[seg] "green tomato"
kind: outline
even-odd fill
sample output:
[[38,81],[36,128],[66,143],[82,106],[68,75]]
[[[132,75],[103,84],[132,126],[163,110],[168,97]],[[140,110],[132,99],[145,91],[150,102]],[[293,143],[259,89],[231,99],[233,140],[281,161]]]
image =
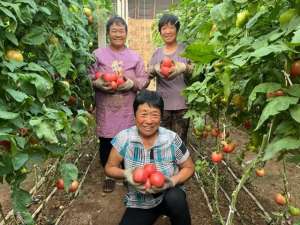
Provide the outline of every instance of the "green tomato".
[[295,207],[293,206],[289,206],[288,211],[289,209],[289,213],[293,216],[300,216],[300,208]]
[[237,14],[236,23],[236,27],[240,28],[244,26],[248,20],[250,15],[249,11],[248,10],[244,10],[242,11]]
[[279,18],[280,26],[284,26],[288,24],[290,21],[297,13],[296,9],[288,9],[288,10],[281,14]]

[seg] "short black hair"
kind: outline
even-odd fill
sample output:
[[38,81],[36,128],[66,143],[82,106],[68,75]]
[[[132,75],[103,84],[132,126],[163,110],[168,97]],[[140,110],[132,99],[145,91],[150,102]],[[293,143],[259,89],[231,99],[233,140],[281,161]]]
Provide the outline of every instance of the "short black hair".
[[109,33],[110,29],[110,27],[114,24],[116,24],[124,26],[125,28],[126,34],[128,30],[128,29],[126,21],[121,17],[119,16],[113,16],[107,21],[106,26],[106,30],[107,34]]
[[161,96],[161,95],[154,91],[146,90],[148,89],[144,89],[140,91],[136,96],[133,103],[134,115],[136,115],[136,111],[138,110],[139,105],[146,103],[150,106],[159,109],[161,113],[161,117],[163,114],[164,106],[164,102],[162,97]]
[[160,19],[158,25],[158,30],[160,34],[161,32],[161,28],[165,25],[169,23],[172,25],[174,25],[176,27],[176,31],[178,32],[180,28],[180,23],[178,17],[174,15],[170,14],[164,14]]

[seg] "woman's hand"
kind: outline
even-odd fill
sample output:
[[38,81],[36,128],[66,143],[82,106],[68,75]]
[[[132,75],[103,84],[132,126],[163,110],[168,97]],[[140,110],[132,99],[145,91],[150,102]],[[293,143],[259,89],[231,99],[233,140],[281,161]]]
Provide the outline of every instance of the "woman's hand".
[[117,91],[124,92],[131,90],[134,86],[134,83],[131,79],[127,78],[124,77],[125,81],[125,82],[117,87]]
[[146,193],[153,194],[159,193],[162,192],[167,189],[171,188],[175,186],[175,182],[171,179],[173,178],[165,177],[165,182],[163,187],[156,187],[152,185],[151,188],[147,189],[146,188]]
[[133,177],[133,173],[132,173],[134,169],[127,169],[125,170],[124,171],[124,177],[130,185],[131,185],[138,191],[144,194],[146,193],[144,184],[142,184],[134,182]]
[[95,88],[100,90],[104,92],[111,93],[115,92],[114,91],[112,87],[109,82],[104,81],[102,78],[99,78],[93,81],[92,82],[94,88],[95,86]]

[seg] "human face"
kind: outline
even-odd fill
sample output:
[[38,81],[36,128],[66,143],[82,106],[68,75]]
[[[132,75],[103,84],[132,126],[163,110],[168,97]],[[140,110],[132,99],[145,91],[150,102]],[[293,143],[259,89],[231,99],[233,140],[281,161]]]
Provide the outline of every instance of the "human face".
[[157,132],[160,125],[161,115],[160,109],[150,106],[146,103],[143,104],[138,106],[138,108],[136,112],[135,119],[136,125],[142,137],[150,137],[154,136]]
[[167,44],[172,44],[176,42],[177,35],[177,31],[175,25],[173,25],[169,23],[164,25],[161,28],[160,34],[162,38],[166,45]]
[[124,25],[114,23],[110,26],[109,33],[110,44],[113,48],[118,49],[124,48],[126,40],[127,36],[126,30]]

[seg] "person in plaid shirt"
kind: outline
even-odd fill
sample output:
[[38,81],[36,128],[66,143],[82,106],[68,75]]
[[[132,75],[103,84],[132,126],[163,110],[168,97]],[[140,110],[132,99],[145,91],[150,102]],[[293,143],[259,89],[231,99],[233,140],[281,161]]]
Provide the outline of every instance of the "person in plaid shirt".
[[[167,215],[170,219],[172,225],[191,225],[191,220],[185,192],[182,185],[186,181],[194,174],[194,165],[189,152],[181,138],[174,132],[160,126],[164,105],[162,97],[156,92],[146,90],[142,90],[136,97],[133,104],[136,125],[122,131],[117,134],[111,142],[113,147],[110,154],[108,161],[105,167],[105,171],[108,176],[121,179],[124,178],[128,181],[128,191],[125,197],[126,210],[119,225],[152,225],[160,215]],[[160,188],[152,187],[146,190],[144,185],[135,183],[132,178],[132,173],[133,169],[150,163],[155,164],[156,168],[165,175],[165,180],[164,186]],[[120,168],[123,159],[125,169]]]

